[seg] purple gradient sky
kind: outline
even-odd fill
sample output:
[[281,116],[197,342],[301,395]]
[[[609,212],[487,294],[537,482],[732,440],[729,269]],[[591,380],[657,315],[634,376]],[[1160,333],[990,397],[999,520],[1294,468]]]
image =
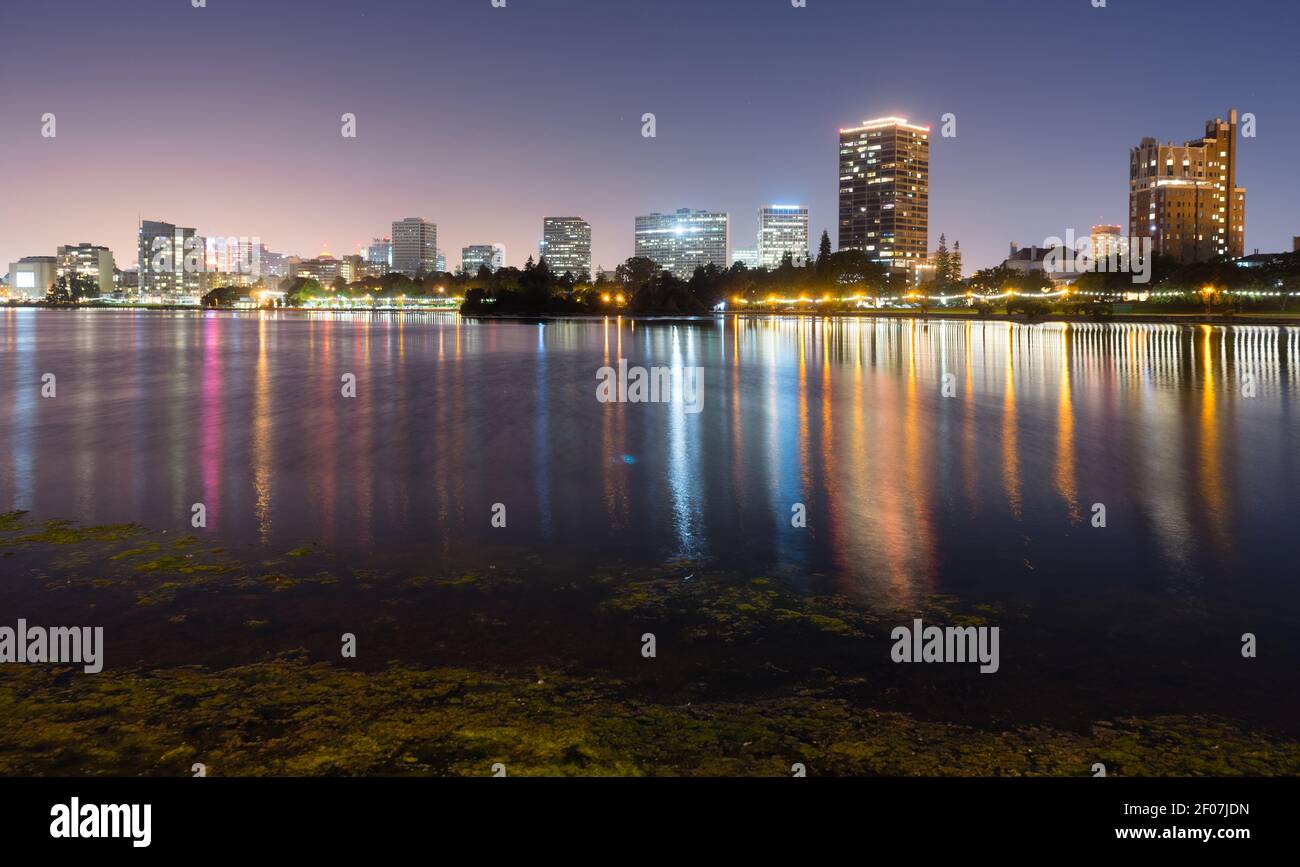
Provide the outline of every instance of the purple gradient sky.
[[[186,0],[60,0],[2,6],[0,268],[24,255],[51,255],[58,244],[86,241],[110,245],[121,267],[133,263],[137,216],[195,226],[204,234],[258,236],[276,252],[347,254],[406,215],[433,219],[452,268],[463,244],[504,242],[512,265],[535,253],[543,215],[582,215],[593,224],[594,261],[611,268],[632,253],[635,214],[689,207],[730,211],[733,246],[752,246],[756,209],[765,203],[808,204],[814,239],[826,228],[836,240],[836,128],[890,113],[936,125],[945,111],[958,115],[958,138],[935,138],[932,157],[931,247],[943,231],[966,251],[966,272],[1000,262],[1011,240],[1027,244],[1100,222],[1126,223],[1128,150],[1146,135],[1181,141],[1199,136],[1205,120],[1234,108],[1257,115],[1259,136],[1241,143],[1240,182],[1248,188],[1246,248],[1287,249],[1300,228],[1299,4],[1293,0],[1112,0],[1101,10],[1086,0],[812,0],[801,10],[786,0],[512,0],[501,10],[482,0],[214,0],[197,10]],[[346,111],[358,115],[358,139],[342,139],[339,118]],[[642,112],[658,114],[658,139],[640,138]],[[39,135],[44,112],[57,114],[58,138]]]

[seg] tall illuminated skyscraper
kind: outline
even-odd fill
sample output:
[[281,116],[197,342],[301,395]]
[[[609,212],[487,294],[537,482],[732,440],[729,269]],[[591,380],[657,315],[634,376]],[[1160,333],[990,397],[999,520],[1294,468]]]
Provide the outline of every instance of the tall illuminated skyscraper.
[[889,270],[911,271],[928,259],[928,229],[930,129],[895,116],[862,122],[861,126],[839,130],[839,250],[861,249]]
[[578,217],[543,217],[543,237],[540,247],[540,255],[545,258],[551,273],[562,275],[567,272],[584,281],[591,277],[591,228],[588,222]]
[[194,299],[206,290],[206,249],[204,239],[193,229],[156,221],[142,221],[139,228],[138,245],[139,291],[143,296],[156,296],[167,300]]
[[437,250],[437,225],[415,217],[397,221],[392,224],[391,242],[391,271],[413,277],[420,275],[430,275],[438,271]]

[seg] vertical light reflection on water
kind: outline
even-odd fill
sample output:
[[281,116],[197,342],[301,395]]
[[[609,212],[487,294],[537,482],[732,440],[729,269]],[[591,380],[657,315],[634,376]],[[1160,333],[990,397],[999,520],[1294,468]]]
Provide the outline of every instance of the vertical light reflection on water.
[[263,313],[258,316],[258,345],[255,380],[253,418],[254,427],[252,440],[253,478],[255,497],[255,514],[260,540],[263,544],[269,543],[271,536],[271,488],[272,454],[271,432],[272,422],[270,403],[271,399],[268,345],[267,318],[273,314]]
[[[151,336],[154,332],[144,317],[132,316],[130,320],[132,341],[130,382],[134,384],[131,394],[134,410],[128,423],[136,425],[136,430],[149,431],[136,440],[153,444],[160,433],[156,428],[149,411],[147,371],[151,370],[155,361],[148,349],[150,345],[146,332]],[[133,514],[143,514],[146,497],[152,497],[155,493],[149,481],[156,459],[152,447],[126,449],[123,457],[127,465],[131,494],[129,499]]]
[[[668,416],[668,481],[677,547],[677,556],[683,558],[699,556],[703,553],[697,532],[699,499],[696,488],[697,480],[691,458],[693,454],[698,454],[699,425],[694,422],[700,414],[696,414],[688,420],[684,402],[675,400],[666,407]],[[670,353],[670,366],[683,377],[687,376],[685,356],[681,346],[681,328],[675,325],[669,327]],[[692,436],[695,442],[688,442],[688,436]]]
[[1016,331],[1017,326],[1007,324],[1006,330],[1004,395],[1002,437],[1003,485],[1013,519],[1021,520],[1021,487],[1019,463],[1019,438],[1014,365],[1015,361]]
[[[77,512],[91,519],[96,517],[98,500],[96,496],[96,473],[99,450],[95,443],[95,434],[99,426],[93,412],[81,411],[74,414],[75,440],[71,464],[75,467],[73,482]],[[77,311],[67,314],[77,318],[77,332],[80,338],[74,342],[77,359],[93,359],[95,355],[99,329],[104,321],[84,311]],[[74,394],[62,399],[72,401],[76,405],[89,406],[91,397],[79,389]]]
[[336,506],[338,494],[335,475],[338,458],[339,416],[342,411],[340,394],[342,369],[334,360],[334,317],[325,314],[319,321],[319,360],[316,365],[318,388],[316,397],[317,421],[315,433],[320,447],[309,451],[312,466],[308,467],[312,487],[321,505],[320,525],[322,539],[326,545],[334,545],[336,532]]
[[[624,404],[614,401],[600,405],[602,500],[608,525],[615,530],[625,529],[628,503],[625,481],[628,471],[624,456],[626,452],[622,428]],[[606,315],[602,321],[603,345],[602,366],[617,369],[618,359],[611,355],[610,329],[610,318]],[[616,319],[614,326],[617,333],[621,334],[621,319]],[[594,382],[588,385],[594,389]]]
[[[930,333],[928,323],[919,324],[914,318],[909,324],[907,389],[904,432],[906,504],[910,507],[902,516],[902,524],[912,526],[912,534],[901,537],[908,542],[906,569],[906,580],[918,583],[929,576],[934,547],[931,498],[934,493],[930,478],[931,457],[927,450],[933,427],[924,423],[919,379],[922,365],[933,360],[933,345],[925,345],[926,354],[922,357],[918,342],[927,344]],[[933,386],[938,384],[933,370],[927,366],[925,400],[934,400],[938,391]]]
[[[356,403],[352,428],[356,439],[351,445],[351,472],[355,489],[355,513],[350,517],[355,526],[357,543],[364,547],[372,543],[374,493],[373,486],[373,470],[377,456],[373,453],[374,417],[378,411],[379,383],[372,381],[352,400]],[[355,332],[353,370],[372,371],[371,337],[376,313],[362,313],[360,323],[354,324]]]
[[[811,436],[809,414],[808,326],[813,320],[801,320],[799,332],[798,365],[797,385],[798,393],[798,415],[797,458],[799,465],[799,474],[800,488],[798,492],[798,500],[805,503],[809,492],[813,491],[814,483],[810,450]],[[787,512],[790,504],[784,504]]]
[[964,363],[963,375],[964,381],[963,421],[962,434],[963,448],[962,471],[966,501],[971,514],[978,514],[978,481],[975,385],[975,371],[973,365],[973,323],[967,320],[964,324],[964,337],[963,341]]
[[748,329],[749,321],[738,316],[732,318],[732,345],[731,362],[728,368],[729,388],[729,415],[731,484],[733,503],[744,503],[744,471],[745,463],[743,429],[743,417],[741,411],[741,359],[740,334],[743,322]]
[[536,374],[535,378],[536,398],[536,465],[534,469],[536,484],[536,497],[540,527],[543,538],[549,540],[551,536],[551,514],[550,491],[551,479],[549,471],[551,458],[549,429],[550,419],[548,364],[546,348],[546,323],[540,323],[536,326],[537,332]]
[[1065,502],[1069,520],[1073,524],[1080,523],[1081,517],[1077,502],[1074,429],[1075,424],[1072,400],[1071,377],[1071,347],[1072,335],[1071,326],[1067,323],[1059,331],[1060,339],[1059,354],[1060,362],[1057,415],[1057,462],[1055,478],[1057,491]]
[[37,411],[41,388],[40,373],[36,372],[35,356],[39,334],[37,312],[29,309],[10,310],[6,314],[9,336],[6,349],[8,357],[14,359],[12,387],[13,403],[11,426],[13,433],[11,484],[13,510],[33,510],[36,473],[36,462],[34,446],[34,429],[37,423]]
[[224,426],[222,337],[226,320],[216,315],[201,318],[202,362],[200,425],[201,439],[199,451],[200,456],[202,501],[206,505],[207,525],[210,530],[219,527],[223,505],[221,499],[222,446]]
[[[1216,328],[1201,325],[1202,335],[1201,347],[1202,353],[1203,385],[1201,397],[1200,428],[1201,435],[1200,462],[1200,476],[1202,500],[1207,510],[1212,537],[1220,549],[1225,548],[1228,543],[1222,484],[1218,398],[1219,384],[1216,380],[1224,375],[1214,370],[1214,341],[1218,338],[1221,353],[1226,342]],[[1223,360],[1221,355],[1220,366],[1222,371]]]

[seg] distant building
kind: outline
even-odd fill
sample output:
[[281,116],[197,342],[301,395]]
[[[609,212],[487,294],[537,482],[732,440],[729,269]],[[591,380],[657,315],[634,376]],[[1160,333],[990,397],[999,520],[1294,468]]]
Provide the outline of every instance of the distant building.
[[438,252],[435,256],[435,269],[437,273],[447,273],[447,268],[445,255],[442,252]]
[[744,264],[750,270],[759,268],[759,254],[757,249],[733,249],[731,255],[730,264],[734,265],[739,262]]
[[1102,224],[1093,226],[1090,233],[1091,245],[1091,256],[1096,262],[1109,261],[1113,258],[1119,261],[1127,261],[1130,245],[1128,236],[1123,232],[1123,228],[1117,225]]
[[71,276],[87,277],[93,280],[98,287],[98,296],[103,297],[111,296],[114,291],[114,275],[115,267],[113,253],[106,247],[84,243],[61,246],[57,249],[57,277]]
[[592,268],[591,244],[592,240],[590,223],[578,217],[543,217],[543,237],[539,247],[540,255],[545,258],[551,272],[558,275],[570,273],[577,279],[590,280]]
[[128,298],[138,293],[139,279],[139,273],[137,268],[116,270],[114,280],[116,290]]
[[758,222],[757,249],[760,266],[772,271],[780,266],[788,253],[791,257],[793,264],[800,267],[808,260],[809,244],[809,216],[807,208],[794,205],[774,205],[758,209]]
[[139,226],[138,241],[139,290],[141,295],[174,303],[196,303],[206,290],[206,252],[204,240],[194,229],[157,221],[143,221]]
[[392,243],[391,238],[386,237],[373,239],[372,243],[367,247],[366,258],[372,269],[376,269],[380,276],[392,270]]
[[339,259],[338,275],[350,284],[360,281],[373,274],[370,266],[366,259],[359,254],[352,254]]
[[897,269],[909,271],[928,260],[928,211],[930,146],[929,127],[914,125],[902,118],[890,117],[862,122],[861,126],[839,130],[839,250],[862,250],[873,260],[885,266],[890,273]]
[[51,256],[32,256],[23,258],[9,265],[9,293],[12,298],[20,300],[35,301],[45,299],[50,289],[57,280],[58,258]]
[[1129,234],[1134,238],[1151,237],[1153,254],[1169,256],[1182,263],[1207,261],[1220,256],[1238,258],[1244,254],[1245,189],[1237,186],[1237,112],[1232,110],[1227,121],[1220,118],[1207,122],[1204,138],[1181,145],[1159,144],[1155,138],[1145,138],[1130,153],[1130,199]]
[[[1002,264],[1003,268],[1023,273],[1041,273],[1055,283],[1064,283],[1073,282],[1080,274],[1072,268],[1077,252],[1067,247],[1043,247],[1035,246],[1021,248],[1013,242],[1010,246],[1010,255]],[[1053,263],[1049,261],[1049,256],[1056,250],[1055,261],[1057,267],[1052,267]],[[1072,263],[1069,270],[1063,267],[1063,263]]]
[[280,253],[271,252],[265,245],[261,245],[258,255],[260,267],[260,274],[263,283],[269,287],[274,288],[277,283],[289,275],[288,257]]
[[1262,253],[1256,249],[1252,254],[1237,259],[1234,263],[1237,267],[1246,268],[1253,268],[1266,266],[1281,262],[1288,258],[1289,254],[1285,253]]
[[1300,253],[1300,236],[1293,236],[1293,252],[1297,252]]
[[412,277],[428,275],[440,270],[438,266],[437,241],[437,226],[420,218],[407,218],[392,224],[392,236],[391,270]]
[[671,214],[655,213],[635,218],[635,255],[653,260],[660,269],[667,270],[680,279],[689,279],[697,267],[713,264],[721,270],[727,267],[729,240],[729,216],[725,213],[680,209]]
[[501,244],[487,244],[485,245],[472,245],[462,248],[461,267],[465,274],[476,275],[482,266],[486,266],[489,270],[494,272],[505,266],[505,247]]
[[223,287],[251,287],[262,279],[262,254],[265,248],[255,239],[239,236],[210,236],[205,239],[205,258],[208,289]]
[[300,278],[313,279],[323,287],[327,289],[331,288],[336,279],[342,276],[343,262],[327,253],[312,259],[300,260],[290,264],[290,278]]

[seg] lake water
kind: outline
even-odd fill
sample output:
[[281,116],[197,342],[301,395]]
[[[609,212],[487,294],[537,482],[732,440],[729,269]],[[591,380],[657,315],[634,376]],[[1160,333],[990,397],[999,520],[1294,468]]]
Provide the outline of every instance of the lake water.
[[[956,323],[907,320],[760,318],[666,323],[592,320],[533,323],[464,320],[446,315],[306,315],[12,310],[1,313],[0,507],[92,523],[136,521],[154,528],[188,527],[192,503],[206,504],[209,532],[233,543],[293,544],[310,539],[340,551],[417,550],[430,556],[480,545],[583,552],[597,559],[724,561],[788,573],[828,575],[847,593],[904,595],[1026,580],[1185,584],[1226,580],[1290,586],[1300,542],[1291,530],[1299,471],[1300,330],[1271,327],[1201,328],[1155,325]],[[679,404],[603,403],[596,400],[597,370],[622,358],[630,365],[703,367],[701,412]],[[790,526],[795,503],[806,507],[807,530]],[[56,375],[56,398],[41,398],[45,373]],[[343,374],[356,375],[356,398],[342,397]],[[1106,507],[1104,530],[1091,526],[1098,502]],[[497,503],[506,507],[506,527],[491,525]]]

